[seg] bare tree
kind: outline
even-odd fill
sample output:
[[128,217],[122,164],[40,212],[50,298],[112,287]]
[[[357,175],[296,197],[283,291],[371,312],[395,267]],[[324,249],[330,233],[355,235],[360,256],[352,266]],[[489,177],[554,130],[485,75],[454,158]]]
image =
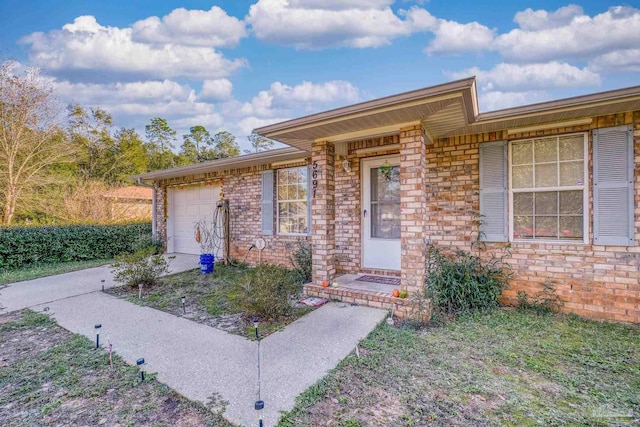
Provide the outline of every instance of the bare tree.
[[19,73],[18,64],[13,61],[4,61],[0,67],[0,201],[1,209],[0,224],[10,225],[16,212],[16,208],[27,194],[38,188],[51,183],[51,170],[55,165],[72,160],[73,148],[67,141],[64,133],[58,125],[58,120],[61,116],[62,108],[52,96],[52,87],[39,74],[37,70],[31,69]]

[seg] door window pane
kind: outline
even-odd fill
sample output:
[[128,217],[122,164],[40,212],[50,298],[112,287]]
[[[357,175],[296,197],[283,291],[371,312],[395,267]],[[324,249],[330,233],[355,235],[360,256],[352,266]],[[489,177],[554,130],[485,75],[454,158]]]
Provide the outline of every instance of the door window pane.
[[370,177],[371,183],[371,237],[375,238],[400,239],[400,170],[399,166],[384,166],[380,168],[372,168]]

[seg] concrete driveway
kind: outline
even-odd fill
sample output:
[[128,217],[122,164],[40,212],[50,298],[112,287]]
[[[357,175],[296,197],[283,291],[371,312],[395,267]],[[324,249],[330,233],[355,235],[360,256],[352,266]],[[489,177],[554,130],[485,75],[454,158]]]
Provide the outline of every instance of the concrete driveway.
[[[113,276],[109,265],[91,268],[7,285],[0,290],[0,313],[13,311],[31,307],[67,298],[101,290],[104,283],[105,288],[114,287]],[[199,267],[199,259],[198,255],[178,254],[165,255],[169,261],[170,274],[181,272]]]

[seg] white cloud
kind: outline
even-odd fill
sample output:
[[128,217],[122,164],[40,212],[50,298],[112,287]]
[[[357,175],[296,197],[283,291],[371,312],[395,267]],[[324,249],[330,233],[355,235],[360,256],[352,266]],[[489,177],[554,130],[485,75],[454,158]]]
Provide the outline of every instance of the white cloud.
[[313,49],[331,47],[350,47],[361,48],[388,45],[394,39],[411,33],[411,26],[395,14],[388,5],[393,2],[384,0],[331,1],[327,0],[260,0],[251,6],[246,21],[251,24],[253,32],[258,39],[273,43],[292,46],[304,49]]
[[501,63],[489,70],[482,70],[475,67],[459,72],[445,74],[454,79],[459,79],[475,75],[479,86],[482,91],[491,91],[545,89],[590,86],[599,85],[601,81],[600,75],[586,68],[582,69],[566,63],[555,62],[532,64],[517,64]]
[[247,63],[243,59],[229,60],[212,48],[185,46],[175,44],[151,45],[132,41],[132,29],[103,26],[99,24],[93,16],[82,16],[75,19],[73,23],[64,25],[61,30],[54,30],[47,33],[37,32],[23,38],[20,42],[30,45],[30,60],[32,64],[38,66],[51,73],[60,74],[75,74],[76,78],[93,79],[118,79],[139,80],[143,78],[165,78],[188,77],[216,79],[227,76]]
[[199,95],[202,99],[211,100],[223,100],[231,98],[232,94],[233,86],[232,82],[227,79],[217,79],[215,80],[206,80],[203,82],[202,89]]
[[523,105],[547,101],[552,99],[552,95],[545,91],[516,91],[512,92],[492,91],[479,94],[479,104],[480,110],[484,112],[491,111]]
[[[606,12],[591,17],[586,15],[577,15],[577,9],[572,9],[569,13],[557,11],[550,15],[555,16],[559,14],[566,15],[563,19],[557,18],[550,28],[533,20],[519,16],[519,22],[524,23],[525,27],[520,29],[515,29],[496,38],[494,47],[508,62],[541,62],[558,59],[577,58],[592,58],[616,50],[637,48],[640,43],[640,9],[624,6],[610,7]],[[542,11],[531,12],[540,15]]]
[[574,18],[584,15],[582,7],[572,4],[558,9],[554,12],[549,12],[545,10],[534,10],[530,8],[516,13],[514,20],[522,30],[531,31],[562,27],[570,24]]
[[438,20],[438,25],[434,31],[435,37],[426,48],[426,52],[433,55],[442,54],[456,54],[464,52],[477,52],[489,48],[494,40],[494,35],[495,31],[481,24],[474,22],[463,24],[454,21]]
[[589,69],[592,69],[596,71],[631,72],[640,73],[640,49],[628,49],[624,50],[618,50],[596,57],[589,61]]
[[259,92],[250,103],[246,103],[241,107],[242,114],[265,117],[271,117],[282,114],[282,112],[295,108],[297,110],[303,109],[307,112],[315,112],[322,106],[357,102],[360,96],[358,88],[345,81],[331,81],[323,83],[305,82],[295,86],[289,86],[275,81],[268,90]]
[[234,46],[238,44],[239,40],[247,35],[245,24],[235,17],[229,16],[224,10],[217,6],[213,6],[210,10],[188,10],[184,8],[175,9],[161,19],[155,16],[138,21],[132,25],[132,41],[156,44],[176,44],[207,47]]
[[289,5],[295,8],[317,9],[334,10],[361,9],[382,8],[390,5],[394,3],[394,0],[289,0]]

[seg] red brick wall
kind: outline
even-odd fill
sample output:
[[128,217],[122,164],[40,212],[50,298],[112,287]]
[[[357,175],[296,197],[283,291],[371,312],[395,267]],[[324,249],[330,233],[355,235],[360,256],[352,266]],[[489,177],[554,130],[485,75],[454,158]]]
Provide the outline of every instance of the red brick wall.
[[[264,238],[267,247],[262,251],[261,260],[265,262],[290,266],[289,256],[295,250],[298,241],[310,239],[306,236],[294,236],[262,235],[261,228],[262,221],[261,214],[262,171],[269,168],[265,166],[226,171],[222,173],[211,173],[171,179],[161,182],[157,192],[158,202],[158,232],[166,239],[166,215],[167,211],[165,199],[166,190],[168,186],[212,180],[221,180],[225,199],[229,199],[230,216],[231,220],[230,229],[230,247],[231,257],[241,262],[246,257],[246,261],[253,265],[258,263],[259,252],[256,248],[248,252],[249,247],[259,238]],[[302,163],[284,165],[283,167],[292,167],[306,165],[306,161]]]
[[[592,171],[592,129],[628,124],[635,124],[634,142],[635,146],[635,213],[636,245],[632,247],[598,246],[590,244],[525,243],[519,242],[511,244],[512,257],[508,262],[513,266],[515,274],[511,289],[504,292],[504,300],[508,303],[516,303],[517,290],[533,294],[541,290],[545,282],[552,284],[565,303],[564,310],[593,318],[640,323],[640,111],[595,118],[591,125],[548,130],[507,136],[506,132],[496,132],[439,139],[427,147],[427,234],[431,241],[439,246],[469,249],[478,234],[477,219],[473,212],[479,212],[479,144],[490,141],[509,140],[566,133],[588,132],[589,142],[589,170]],[[504,248],[505,244],[488,244],[487,251],[497,254]],[[592,199],[589,203],[589,230],[593,230]],[[588,188],[592,188],[592,175],[590,171]],[[591,233],[588,242],[594,241]]]

